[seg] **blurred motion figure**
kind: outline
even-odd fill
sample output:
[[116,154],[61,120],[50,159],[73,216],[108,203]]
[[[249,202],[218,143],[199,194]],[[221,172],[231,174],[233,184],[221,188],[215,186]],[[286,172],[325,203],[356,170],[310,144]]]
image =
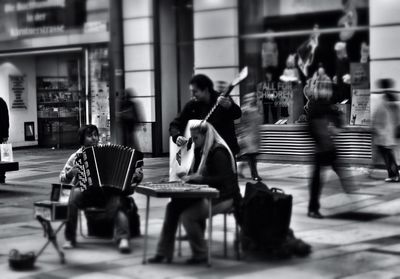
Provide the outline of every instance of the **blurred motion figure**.
[[393,88],[393,80],[389,79],[380,79],[377,83],[377,87],[383,89],[383,103],[377,108],[372,117],[373,137],[373,141],[384,161],[388,174],[388,178],[385,179],[386,182],[399,182],[400,178],[395,156],[393,150],[397,144],[397,140],[400,136],[399,123],[399,105],[396,103],[397,99],[395,93],[389,89]]
[[310,183],[310,198],[308,208],[308,217],[322,219],[324,217],[319,213],[320,205],[319,200],[322,188],[321,175],[321,168],[327,166],[331,166],[340,179],[343,188],[345,189],[346,183],[345,184],[343,173],[339,166],[337,159],[337,151],[332,136],[338,133],[338,129],[342,127],[342,123],[341,114],[331,102],[332,96],[332,91],[325,91],[321,94],[317,94],[309,105],[309,117],[308,126],[311,137],[314,139],[315,143],[314,166],[312,177]]
[[[241,123],[240,127],[239,138],[240,154],[240,158],[247,160],[250,168],[251,174],[252,179],[256,181],[260,181],[262,180],[258,173],[257,166],[257,158],[259,146],[260,136],[260,126],[258,126],[262,124],[262,117],[259,111],[256,103],[257,101],[256,94],[252,92],[245,95],[243,99]],[[238,170],[238,174],[242,175],[241,171],[243,167],[243,164],[239,164]]]
[[117,113],[117,118],[120,126],[122,139],[122,145],[134,148],[138,148],[138,144],[134,132],[136,126],[139,120],[139,115],[138,107],[133,98],[136,95],[133,89],[129,88],[124,91],[119,103],[119,109]]

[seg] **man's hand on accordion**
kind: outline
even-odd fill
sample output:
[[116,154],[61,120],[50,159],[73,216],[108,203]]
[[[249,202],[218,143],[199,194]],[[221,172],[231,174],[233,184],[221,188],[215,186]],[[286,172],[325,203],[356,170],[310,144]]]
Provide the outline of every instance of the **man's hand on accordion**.
[[143,177],[143,170],[140,166],[140,168],[136,168],[135,173],[133,175],[132,179],[131,184],[128,190],[125,191],[127,195],[129,195],[133,194],[136,186],[142,181]]
[[66,174],[66,178],[69,180],[71,180],[76,176],[79,171],[79,167],[77,166],[73,166]]
[[140,168],[136,168],[135,171],[135,172],[132,178],[132,184],[135,184],[135,186],[143,180],[143,170],[141,166]]

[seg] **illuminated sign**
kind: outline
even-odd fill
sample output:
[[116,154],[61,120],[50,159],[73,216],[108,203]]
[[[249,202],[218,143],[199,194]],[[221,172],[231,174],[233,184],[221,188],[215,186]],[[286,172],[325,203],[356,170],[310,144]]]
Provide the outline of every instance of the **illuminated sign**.
[[4,12],[7,13],[13,12],[33,10],[47,8],[60,7],[64,8],[65,6],[65,0],[50,0],[38,1],[34,1],[30,0],[32,1],[22,1],[12,2],[4,4]]
[[79,0],[20,0],[16,1],[10,0],[0,1],[0,40],[13,39],[23,36],[48,35],[49,34],[61,33],[68,29],[76,27],[82,27],[86,18],[85,1]]

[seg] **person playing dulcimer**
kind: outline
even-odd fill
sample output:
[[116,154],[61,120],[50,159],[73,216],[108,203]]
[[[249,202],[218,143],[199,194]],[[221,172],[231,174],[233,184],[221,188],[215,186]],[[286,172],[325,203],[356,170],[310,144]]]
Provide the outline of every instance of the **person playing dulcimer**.
[[[219,190],[219,198],[212,201],[212,213],[213,215],[229,211],[234,204],[234,198],[240,194],[236,173],[236,167],[234,157],[227,144],[216,131],[210,123],[203,121],[190,128],[190,132],[194,145],[194,159],[192,163],[188,174],[184,174],[181,178],[183,182],[197,184],[206,184]],[[168,203],[160,238],[155,256],[149,259],[149,263],[171,262],[173,257],[175,237],[179,219],[185,228],[192,252],[192,258],[187,260],[187,264],[194,264],[205,263],[207,260],[207,245],[204,238],[205,222],[208,216],[208,212],[209,200],[202,198],[197,199],[191,198],[174,198]]]

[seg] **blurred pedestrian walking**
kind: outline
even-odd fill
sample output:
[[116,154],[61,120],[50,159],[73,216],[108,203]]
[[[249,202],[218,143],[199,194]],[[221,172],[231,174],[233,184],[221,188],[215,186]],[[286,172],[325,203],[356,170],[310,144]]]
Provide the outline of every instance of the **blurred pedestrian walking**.
[[117,112],[117,117],[120,128],[122,141],[121,142],[122,145],[134,148],[138,148],[137,140],[134,132],[137,124],[139,121],[139,117],[140,115],[137,104],[135,102],[133,97],[135,96],[134,90],[129,88],[124,91],[120,99],[119,104],[119,108]]
[[321,179],[321,168],[327,166],[331,166],[340,179],[343,188],[347,193],[349,183],[345,181],[343,171],[339,166],[337,158],[337,150],[332,137],[337,134],[342,125],[342,119],[340,111],[332,104],[332,96],[331,91],[324,91],[323,93],[315,95],[313,100],[309,103],[309,117],[308,126],[311,137],[314,139],[315,143],[314,166],[312,177],[310,183],[310,197],[308,209],[308,217],[321,219],[323,217],[319,211],[320,207],[320,203],[319,201],[323,185]]
[[378,106],[372,117],[373,141],[384,161],[388,174],[388,178],[385,179],[386,182],[399,182],[400,178],[399,174],[398,167],[394,153],[394,149],[397,145],[397,141],[400,136],[399,107],[396,95],[392,89],[394,82],[390,79],[380,79],[377,83],[377,87],[383,89],[383,100],[382,104]]
[[[258,175],[257,164],[257,156],[259,152],[260,132],[260,126],[262,123],[262,116],[257,105],[257,101],[256,94],[253,92],[246,94],[243,98],[243,103],[241,107],[242,111],[242,114],[240,126],[239,137],[238,139],[240,148],[239,159],[246,160],[250,168],[251,176],[254,181],[260,181],[263,179]],[[243,176],[242,172],[244,167],[241,161],[238,166],[238,172],[239,176]]]

